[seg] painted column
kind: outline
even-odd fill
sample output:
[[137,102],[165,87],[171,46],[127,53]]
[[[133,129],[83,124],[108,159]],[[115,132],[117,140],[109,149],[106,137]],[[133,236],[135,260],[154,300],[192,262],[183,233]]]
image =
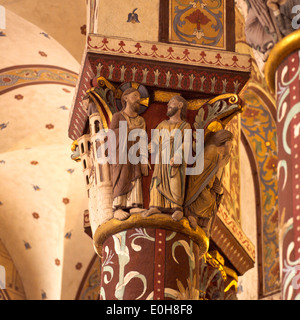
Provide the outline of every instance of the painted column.
[[199,299],[199,273],[200,259],[207,251],[209,242],[203,230],[198,227],[196,231],[192,230],[186,220],[175,222],[170,216],[162,214],[151,217],[143,218],[138,214],[134,214],[127,220],[123,222],[112,220],[98,228],[94,236],[94,243],[96,251],[101,257],[101,274],[100,299],[109,300],[173,300]]
[[282,299],[287,300],[300,300],[300,113],[300,29],[290,34],[280,41],[271,51],[265,69],[266,79],[271,90],[276,91],[277,111],[278,149],[278,192],[279,214],[280,261],[281,269],[281,289]]

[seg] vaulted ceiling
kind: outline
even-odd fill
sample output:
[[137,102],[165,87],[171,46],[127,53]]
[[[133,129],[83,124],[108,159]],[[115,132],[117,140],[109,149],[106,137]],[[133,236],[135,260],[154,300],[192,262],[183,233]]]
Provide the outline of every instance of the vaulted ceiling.
[[[5,35],[0,38],[0,173],[1,180],[0,197],[0,238],[21,278],[27,299],[74,299],[82,277],[86,268],[94,254],[91,240],[83,231],[83,213],[87,206],[87,197],[80,165],[71,160],[71,141],[67,134],[69,112],[72,102],[80,65],[72,55],[60,44],[55,40],[51,33],[51,22],[48,30],[42,29],[13,13],[7,9]],[[49,4],[50,13],[44,8],[40,23],[47,17],[55,23],[57,16],[62,17],[56,1]],[[21,1],[28,5],[28,12],[20,5],[20,1],[9,1],[25,15],[32,11],[32,20],[39,9],[36,1]],[[57,29],[57,36],[67,29],[66,24]],[[7,283],[9,288],[14,283]],[[77,38],[81,39],[79,31]]]
[[0,0],[0,5],[3,5],[7,9],[37,26],[65,47],[75,59],[80,63],[83,55],[85,43],[86,8],[86,1],[82,0],[53,0],[49,1],[31,0]]

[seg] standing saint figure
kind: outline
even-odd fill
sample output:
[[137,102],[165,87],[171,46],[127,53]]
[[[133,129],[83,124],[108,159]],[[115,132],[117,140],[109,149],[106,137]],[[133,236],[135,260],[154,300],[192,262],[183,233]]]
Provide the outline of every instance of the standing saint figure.
[[168,103],[167,116],[170,118],[161,122],[152,133],[152,138],[151,142],[148,146],[148,150],[152,155],[152,160],[155,153],[155,165],[150,188],[150,197],[149,210],[142,214],[145,217],[158,213],[170,213],[175,221],[179,221],[183,216],[183,204],[185,191],[186,169],[186,164],[183,156],[184,148],[183,144],[184,130],[191,129],[190,124],[185,121],[187,108],[187,102],[182,96],[173,96]]
[[199,175],[190,175],[188,178],[187,187],[184,206],[185,206],[185,214],[189,221],[190,225],[193,229],[196,229],[198,225],[204,229],[209,228],[213,217],[215,213],[215,209],[218,208],[223,191],[221,180],[224,167],[228,164],[232,148],[233,134],[227,130],[221,130],[216,132],[211,132],[207,137],[204,150],[204,167],[203,172]]
[[[122,111],[115,113],[112,118],[110,128],[115,133],[116,143],[115,157],[116,163],[111,164],[111,174],[113,190],[113,206],[114,218],[120,220],[124,220],[130,217],[131,213],[140,212],[143,207],[142,182],[142,175],[148,176],[148,155],[146,133],[146,127],[145,120],[138,114],[140,109],[140,100],[141,96],[138,90],[134,88],[129,88],[122,93],[121,102],[123,107]],[[138,152],[140,161],[137,162],[130,158],[130,150],[137,143],[138,149],[133,149]],[[135,129],[139,129],[140,139],[138,142],[132,141],[133,136],[129,139],[130,134]],[[124,132],[120,129],[123,121],[127,127],[127,136],[123,136]],[[125,159],[125,161],[120,161],[120,159]],[[144,134],[143,139],[140,136]],[[125,143],[120,143],[120,141]]]

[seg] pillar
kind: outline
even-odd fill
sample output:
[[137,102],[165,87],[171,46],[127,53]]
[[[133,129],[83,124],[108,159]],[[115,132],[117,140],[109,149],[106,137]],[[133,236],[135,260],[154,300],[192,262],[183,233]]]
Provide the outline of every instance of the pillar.
[[208,249],[209,241],[204,231],[199,227],[195,230],[191,229],[186,219],[176,223],[169,215],[163,214],[142,218],[140,214],[133,214],[128,220],[124,221],[111,220],[99,227],[94,236],[94,246],[102,261],[101,272],[101,278],[100,299],[109,300],[175,300],[199,299],[199,271],[201,259]]
[[268,85],[275,94],[277,107],[278,152],[278,180],[279,226],[281,278],[281,291],[282,299],[287,300],[291,300],[300,299],[300,138],[300,48],[300,29],[290,34],[277,43],[270,53],[268,60],[265,67],[265,74]]

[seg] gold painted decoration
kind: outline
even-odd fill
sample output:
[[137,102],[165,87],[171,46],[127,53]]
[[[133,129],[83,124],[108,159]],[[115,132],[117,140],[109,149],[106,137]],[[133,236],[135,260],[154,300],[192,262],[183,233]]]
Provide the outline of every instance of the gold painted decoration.
[[207,101],[207,99],[196,99],[192,100],[189,100],[188,103],[188,110],[197,110],[201,108]]
[[225,49],[226,39],[226,9],[225,11],[226,4],[226,0],[197,0],[193,1],[187,0],[170,0],[169,17],[169,38],[170,42],[189,44],[207,47],[215,47],[219,49]]
[[81,160],[80,153],[78,147],[78,142],[76,139],[71,145],[71,150],[72,152],[71,159],[77,162],[80,162]]
[[199,245],[200,252],[200,256],[207,252],[209,245],[209,239],[204,231],[199,226],[195,230],[191,228],[187,219],[183,218],[182,220],[178,221],[173,220],[171,216],[164,214],[156,214],[149,216],[145,218],[140,214],[133,214],[126,220],[122,221],[115,219],[109,221],[98,227],[93,237],[94,241],[94,247],[98,255],[101,257],[102,253],[102,246],[105,240],[109,237],[120,232],[133,228],[144,228],[142,227],[161,228],[178,232],[187,235],[194,241]]
[[235,291],[237,291],[237,281],[236,280],[232,280],[227,286],[224,290],[225,293],[230,290],[230,289],[233,285],[235,287]]
[[108,124],[104,114],[102,110],[102,107],[97,97],[99,97],[96,93],[96,95],[94,94],[95,90],[95,88],[93,88],[87,91],[87,92],[92,100],[95,104],[100,115],[102,123],[104,130],[108,130]]
[[[219,270],[221,274],[224,281],[226,281],[227,277],[227,275],[224,269],[224,266],[217,258],[213,257],[213,255],[208,252],[205,255],[206,263],[210,264],[213,267]],[[218,258],[222,257],[219,254],[218,253]],[[222,258],[223,260],[223,257]]]
[[78,146],[78,141],[77,140],[73,141],[73,142],[71,146],[71,151],[73,151],[74,152]]
[[100,87],[105,87],[105,86],[114,92],[116,91],[116,88],[105,78],[101,76],[102,77],[98,77],[97,80],[97,82]]
[[165,103],[169,101],[172,97],[176,96],[180,96],[181,94],[177,92],[171,92],[159,90],[155,90],[154,93],[154,101],[161,102],[165,102]]
[[210,123],[207,128],[210,132],[216,132],[223,129],[223,127],[221,123],[217,121],[214,121]]
[[205,129],[205,135],[211,131],[215,132],[221,129],[224,129],[225,127],[230,121],[234,116],[243,111],[242,102],[237,94],[224,94],[213,98],[203,104],[195,118],[194,127],[196,129]]

